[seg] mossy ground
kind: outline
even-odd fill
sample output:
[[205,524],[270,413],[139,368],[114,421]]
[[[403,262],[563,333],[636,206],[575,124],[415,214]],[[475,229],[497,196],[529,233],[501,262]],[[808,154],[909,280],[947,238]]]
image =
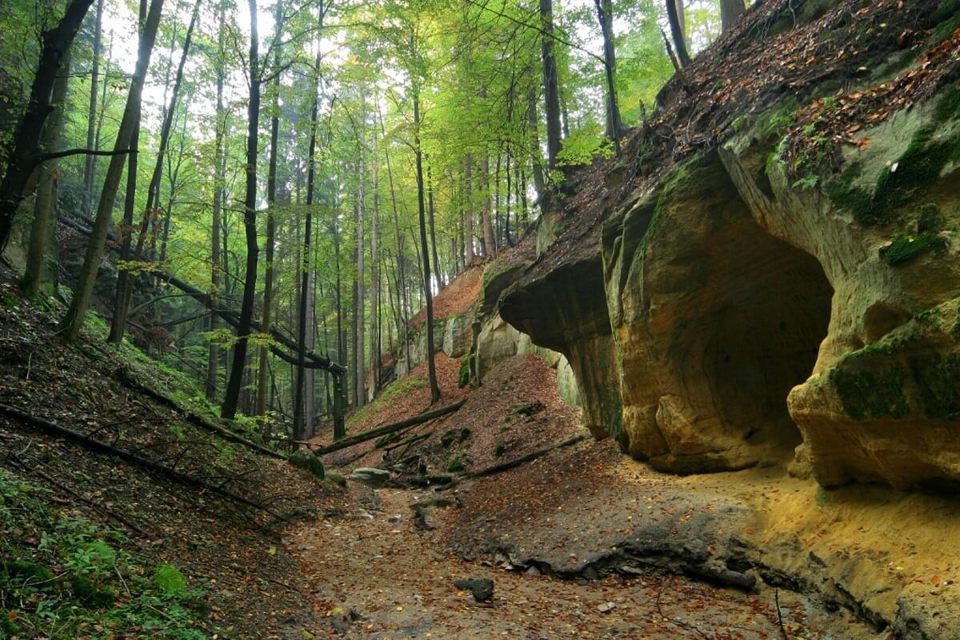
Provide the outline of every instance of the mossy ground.
[[81,637],[93,639],[125,637],[190,640],[207,637],[198,629],[209,608],[201,592],[190,589],[186,579],[177,568],[169,564],[154,565],[143,558],[126,550],[126,536],[55,510],[41,489],[0,468],[0,574],[0,637],[69,639]]

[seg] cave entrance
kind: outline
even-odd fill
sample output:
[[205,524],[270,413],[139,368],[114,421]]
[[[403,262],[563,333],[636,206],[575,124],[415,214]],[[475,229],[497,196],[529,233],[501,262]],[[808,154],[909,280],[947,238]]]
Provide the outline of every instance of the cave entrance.
[[717,266],[710,279],[717,287],[699,330],[703,369],[717,416],[727,432],[748,442],[785,455],[801,442],[801,434],[787,412],[788,391],[811,376],[821,342],[827,335],[833,291],[819,262],[809,254],[771,236],[750,218],[727,230],[736,236],[729,242],[712,242],[710,247],[725,248],[722,256],[717,249],[711,264]]

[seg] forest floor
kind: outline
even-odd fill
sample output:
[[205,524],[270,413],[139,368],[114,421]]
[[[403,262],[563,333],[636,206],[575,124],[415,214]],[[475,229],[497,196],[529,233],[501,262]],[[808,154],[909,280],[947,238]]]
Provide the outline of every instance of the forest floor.
[[[585,440],[513,469],[436,488],[371,488],[352,480],[335,513],[291,529],[285,539],[307,575],[317,613],[326,620],[328,637],[361,638],[745,638],[875,638],[877,633],[842,609],[831,612],[812,599],[787,590],[763,586],[750,590],[722,587],[685,575],[694,571],[673,548],[698,544],[720,547],[739,527],[745,535],[756,522],[743,494],[770,491],[772,484],[759,478],[751,486],[742,473],[678,482],[623,457],[613,442]],[[576,413],[558,398],[553,371],[532,355],[510,359],[495,370],[458,413],[417,429],[441,435],[465,428],[471,433],[461,446],[472,469],[487,469],[502,458],[512,458],[581,432]],[[343,469],[366,465],[405,471],[390,454],[366,442],[364,456],[348,449],[328,456],[348,463]],[[456,580],[487,577],[495,584],[491,601],[478,603],[470,591],[456,587]],[[433,468],[454,452],[421,440],[415,457]],[[489,453],[501,433],[517,434],[506,454]],[[532,396],[545,405],[533,416],[517,416],[510,407],[527,406]],[[643,539],[655,540],[661,548],[641,557],[631,554],[643,546]],[[377,408],[383,421],[403,418]],[[471,411],[474,402],[486,404],[485,411]]]
[[[478,388],[457,388],[458,361],[438,356],[443,405],[465,398],[459,411],[408,430],[400,441],[363,443],[324,457],[330,477],[364,465],[391,470],[393,481],[376,490],[353,480],[319,482],[297,469],[216,437],[189,419],[203,407],[175,409],[142,393],[143,380],[185,403],[176,373],[163,369],[128,347],[118,349],[102,344],[102,324],[92,320],[85,339],[71,346],[56,338],[55,312],[20,300],[8,273],[0,282],[0,403],[221,486],[273,513],[183,483],[67,438],[43,432],[25,419],[0,415],[0,548],[0,609],[22,632],[8,637],[431,638],[886,638],[889,634],[855,621],[888,611],[904,586],[931,599],[931,615],[952,639],[959,565],[949,550],[960,547],[960,508],[935,496],[903,495],[868,486],[824,493],[812,482],[789,478],[781,467],[681,478],[662,475],[622,455],[613,442],[584,439],[578,411],[559,398],[554,370],[534,355],[512,357],[493,369]],[[352,434],[421,412],[430,404],[421,366],[350,421]],[[73,601],[67,581],[80,559],[112,602],[59,619],[60,633],[41,633],[40,606]],[[55,576],[50,585],[25,583],[10,560],[42,562]],[[171,594],[158,592],[157,571],[168,564],[184,574],[190,591]],[[455,582],[465,578],[489,578],[494,584],[492,599],[482,603]],[[828,579],[851,590],[846,600],[821,599],[815,581]],[[117,552],[111,572],[95,565],[96,538]],[[29,501],[8,492],[11,479],[33,483]],[[423,474],[451,480],[435,486],[417,486],[408,479]],[[549,452],[516,467],[497,470],[500,465],[552,447]],[[47,515],[25,511],[45,502]],[[834,571],[826,577],[810,570],[813,565]],[[186,625],[200,635],[176,632]]]

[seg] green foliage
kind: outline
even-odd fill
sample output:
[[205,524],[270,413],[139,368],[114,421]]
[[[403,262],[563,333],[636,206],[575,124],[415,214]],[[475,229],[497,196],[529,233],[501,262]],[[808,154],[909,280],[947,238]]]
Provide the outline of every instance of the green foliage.
[[475,356],[472,351],[461,359],[458,375],[458,385],[461,389],[470,383],[470,370]]
[[592,123],[572,133],[569,137],[564,139],[562,148],[558,156],[558,166],[565,166],[588,165],[597,157],[608,158],[612,156],[614,152],[612,141],[604,136],[602,126],[596,123]]
[[467,466],[466,456],[462,454],[458,453],[450,459],[447,469],[449,473],[456,473],[465,471]]
[[940,42],[945,40],[958,28],[960,28],[960,0],[941,0],[937,9],[933,15],[933,20],[936,24],[933,33],[933,42]]
[[815,175],[809,175],[797,179],[792,185],[792,188],[796,189],[809,190],[813,189],[818,185],[819,177]]
[[182,597],[188,594],[188,585],[186,577],[174,566],[167,564],[160,564],[155,567],[152,577],[154,584],[165,596]]
[[[144,577],[152,572],[144,560],[124,549],[123,534],[104,530],[86,520],[66,517],[49,507],[42,491],[0,468],[0,530],[6,532],[0,538],[0,593],[5,594],[5,606],[14,607],[0,614],[0,630],[8,635],[21,634],[25,637],[73,638],[146,637],[168,640],[198,640],[206,636],[199,631],[206,607],[199,592],[187,590],[184,576],[158,566],[154,571],[152,580]],[[100,629],[103,635],[91,635],[93,628]]]
[[506,443],[502,438],[498,438],[495,443],[494,450],[494,455],[497,457],[502,457],[506,451]]
[[349,417],[347,421],[348,426],[361,420],[366,416],[377,411],[381,407],[385,404],[389,404],[398,398],[404,396],[417,389],[425,388],[428,382],[422,378],[418,378],[408,377],[395,381],[388,386],[372,403],[366,405]]
[[892,266],[904,263],[925,253],[933,251],[942,256],[947,250],[947,240],[935,232],[927,231],[915,236],[899,235],[888,245],[879,250],[880,258],[887,264]]
[[465,442],[473,434],[469,428],[454,428],[444,432],[441,437],[441,445],[445,448],[450,448],[451,446]]

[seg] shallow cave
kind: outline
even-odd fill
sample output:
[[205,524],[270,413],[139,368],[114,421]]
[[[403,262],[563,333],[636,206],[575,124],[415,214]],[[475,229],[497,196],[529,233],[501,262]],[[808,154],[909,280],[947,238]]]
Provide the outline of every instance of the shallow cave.
[[833,291],[818,261],[808,254],[769,235],[750,219],[735,226],[726,242],[718,237],[708,250],[712,255],[709,291],[700,315],[681,330],[687,337],[679,342],[690,344],[685,367],[697,366],[700,371],[687,371],[685,377],[698,374],[701,390],[708,394],[714,415],[728,434],[758,445],[771,446],[787,452],[802,441],[799,431],[789,416],[786,399],[791,388],[805,381],[812,372],[821,342],[827,334]]

